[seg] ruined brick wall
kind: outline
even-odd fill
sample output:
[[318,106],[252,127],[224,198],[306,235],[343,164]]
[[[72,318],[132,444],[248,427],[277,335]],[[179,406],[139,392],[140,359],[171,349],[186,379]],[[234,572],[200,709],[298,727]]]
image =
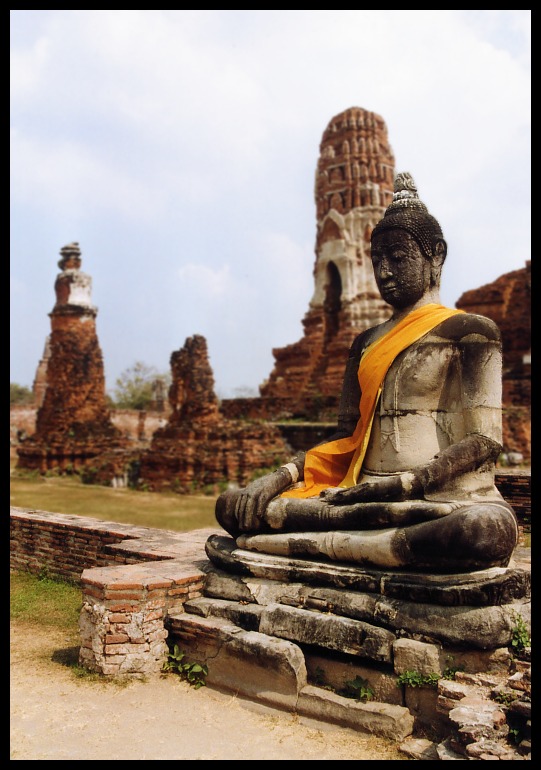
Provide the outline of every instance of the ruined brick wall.
[[220,411],[219,402],[214,390],[214,376],[209,363],[206,339],[199,334],[187,339],[182,349],[171,353],[172,382],[169,391],[170,414],[167,424],[155,432],[149,450],[141,455],[139,483],[149,490],[171,489],[180,493],[212,488],[218,491],[220,485],[234,484],[245,485],[257,471],[270,468],[288,460],[291,454],[278,429],[265,421],[254,419],[228,420]]
[[111,422],[121,433],[123,437],[129,440],[131,446],[136,447],[145,448],[149,446],[155,432],[167,424],[167,416],[161,411],[125,409],[112,409],[110,413]]
[[268,420],[272,422],[280,422],[288,420],[299,420],[313,422],[336,422],[339,396],[328,396],[307,396],[300,402],[288,397],[263,397],[224,399],[220,405],[220,411],[225,418],[233,420]]
[[50,357],[50,339],[48,336],[45,343],[44,351],[37,368],[33,384],[34,403],[38,408],[42,405],[44,398],[47,385],[47,370]]
[[214,388],[214,376],[209,361],[207,343],[205,338],[201,335],[194,335],[186,340],[184,346],[179,350],[172,353],[170,359],[172,381],[169,390],[169,403],[171,412],[169,419],[169,426],[192,424],[202,425],[215,422],[219,417],[219,403]]
[[74,315],[51,316],[51,327],[50,344],[51,354],[47,369],[47,386],[42,404],[38,411],[36,429],[37,437],[45,440],[52,435],[59,436],[66,434],[76,426],[79,433],[90,436],[95,432],[107,431],[110,425],[108,408],[106,403],[104,370],[101,350],[97,336],[94,317]]

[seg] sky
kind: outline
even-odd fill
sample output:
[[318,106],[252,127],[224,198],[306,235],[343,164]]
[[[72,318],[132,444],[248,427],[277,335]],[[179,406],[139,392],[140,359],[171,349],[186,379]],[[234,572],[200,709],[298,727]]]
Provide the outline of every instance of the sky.
[[461,295],[522,267],[531,257],[531,10],[11,10],[10,181],[10,381],[31,387],[49,334],[60,248],[76,240],[81,248],[82,271],[91,276],[98,337],[103,355],[107,390],[112,394],[119,376],[139,361],[161,373],[170,372],[170,356],[196,333],[205,336],[219,398],[256,394],[275,366],[272,350],[299,341],[314,288],[316,220],[314,182],[322,135],[331,118],[353,106],[379,114],[386,124],[397,171],[412,173],[421,197],[441,225],[449,247],[441,287],[441,302],[453,307]]

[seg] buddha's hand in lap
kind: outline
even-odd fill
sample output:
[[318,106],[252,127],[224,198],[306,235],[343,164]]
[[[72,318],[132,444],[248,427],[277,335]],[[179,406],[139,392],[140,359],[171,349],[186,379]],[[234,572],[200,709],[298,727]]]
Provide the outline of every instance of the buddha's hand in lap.
[[422,498],[422,487],[420,482],[413,472],[405,472],[397,475],[380,477],[376,480],[365,482],[346,488],[330,488],[320,493],[320,498],[332,505],[345,505],[369,502],[395,502],[413,499]]
[[228,505],[234,505],[234,514],[240,530],[244,532],[255,531],[261,528],[267,506],[271,500],[282,492],[288,485],[288,481],[284,482],[284,473],[276,472],[252,481],[244,488],[238,491]]

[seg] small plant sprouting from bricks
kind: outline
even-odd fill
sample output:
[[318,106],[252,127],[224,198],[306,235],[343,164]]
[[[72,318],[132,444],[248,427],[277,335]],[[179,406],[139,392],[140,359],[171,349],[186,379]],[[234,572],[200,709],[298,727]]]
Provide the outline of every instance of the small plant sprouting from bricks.
[[371,700],[374,696],[374,692],[367,680],[357,675],[353,680],[347,681],[344,684],[344,690],[338,694],[364,702]]
[[176,673],[190,684],[196,689],[205,686],[205,678],[208,673],[208,669],[207,665],[184,661],[185,653],[184,654],[175,643],[173,650],[169,650],[168,659],[163,663],[162,670],[163,673]]
[[314,674],[314,681],[315,685],[324,689],[332,689],[326,682],[325,674],[324,670],[320,667],[316,667]]
[[492,696],[493,700],[505,706],[509,706],[520,697],[515,691],[503,690],[504,689],[494,691]]
[[530,646],[531,642],[530,635],[526,623],[520,614],[515,613],[514,617],[515,623],[512,632],[511,646],[516,654],[523,651],[526,647]]
[[326,682],[325,674],[322,668],[318,667],[314,673],[314,682],[316,686],[330,691],[347,698],[359,700],[365,702],[374,698],[374,691],[369,685],[368,681],[359,676],[352,680],[344,682],[344,686],[338,690]]
[[436,687],[441,676],[437,673],[433,673],[426,675],[421,674],[417,671],[409,670],[400,674],[397,679],[397,686],[405,685],[411,687]]
[[453,656],[446,656],[446,662],[447,664],[440,677],[446,680],[456,680],[456,673],[463,670],[461,666],[455,665],[455,661]]

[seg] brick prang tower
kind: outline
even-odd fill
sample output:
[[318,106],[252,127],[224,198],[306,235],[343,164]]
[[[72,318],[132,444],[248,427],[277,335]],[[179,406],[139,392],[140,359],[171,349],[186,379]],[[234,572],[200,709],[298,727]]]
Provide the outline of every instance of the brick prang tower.
[[394,188],[394,157],[388,141],[386,124],[379,115],[355,106],[335,116],[324,131],[316,170],[315,197],[317,224],[315,251],[316,257],[313,273],[315,286],[308,310],[303,320],[304,336],[299,342],[274,350],[275,366],[269,378],[260,388],[261,396],[277,399],[291,399],[297,403],[292,412],[303,413],[302,402],[319,397],[338,398],[349,348],[353,340],[361,331],[389,318],[392,310],[381,298],[374,278],[370,256],[370,235],[392,200]]

